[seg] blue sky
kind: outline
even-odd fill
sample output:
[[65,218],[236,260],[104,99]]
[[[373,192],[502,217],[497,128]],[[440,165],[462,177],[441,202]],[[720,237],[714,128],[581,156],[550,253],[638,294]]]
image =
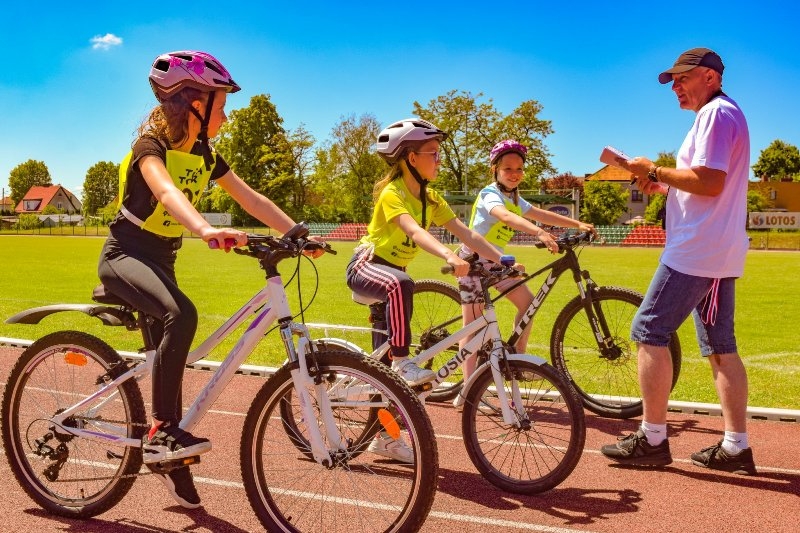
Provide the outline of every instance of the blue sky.
[[53,180],[78,193],[87,170],[98,161],[120,161],[129,148],[136,127],[155,102],[146,80],[151,62],[160,52],[196,48],[212,53],[226,65],[243,90],[228,98],[228,110],[246,107],[252,95],[268,93],[290,130],[302,123],[322,143],[342,117],[372,113],[383,125],[410,115],[414,100],[424,103],[451,90],[485,94],[502,113],[509,113],[521,102],[532,98],[544,106],[541,118],[551,120],[555,132],[544,140],[557,170],[582,175],[601,168],[598,158],[604,145],[611,144],[631,155],[656,156],[659,151],[676,151],[694,115],[679,108],[669,85],[661,86],[655,78],[685,49],[701,45],[717,50],[725,64],[724,90],[742,105],[751,130],[751,165],[775,138],[800,147],[800,41],[797,37],[798,3],[785,1],[691,3],[621,2],[450,2],[304,2],[300,4],[233,0],[211,3],[202,0],[188,3],[138,2],[72,2],[33,11],[30,5],[14,2],[4,7],[4,31],[0,33],[0,49],[5,52],[0,89],[0,186],[8,191],[8,172],[30,158],[46,162]]

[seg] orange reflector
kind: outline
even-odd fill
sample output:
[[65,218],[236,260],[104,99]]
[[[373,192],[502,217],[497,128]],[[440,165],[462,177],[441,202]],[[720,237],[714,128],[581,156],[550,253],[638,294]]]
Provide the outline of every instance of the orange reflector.
[[397,422],[391,413],[384,408],[378,409],[378,418],[383,427],[390,437],[396,440],[400,438],[400,428]]
[[78,352],[66,351],[64,357],[64,361],[68,364],[79,366],[84,366],[88,363],[87,358],[84,354]]

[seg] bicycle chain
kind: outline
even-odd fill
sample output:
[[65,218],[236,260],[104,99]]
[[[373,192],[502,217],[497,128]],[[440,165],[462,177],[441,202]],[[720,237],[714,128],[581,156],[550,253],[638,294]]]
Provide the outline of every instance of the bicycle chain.
[[[63,479],[59,479],[49,482],[54,483],[68,483],[94,481],[110,480],[132,478],[153,475],[161,475],[149,470],[148,472],[138,472],[134,474],[117,475],[106,477],[93,477],[85,478]],[[140,427],[149,428],[152,426],[147,423],[129,423],[126,421],[104,419],[106,418],[99,418],[85,419],[83,420],[98,421],[113,424],[124,425],[128,425],[132,427]],[[62,429],[66,430],[64,427],[59,425]],[[144,461],[142,464],[145,465]]]

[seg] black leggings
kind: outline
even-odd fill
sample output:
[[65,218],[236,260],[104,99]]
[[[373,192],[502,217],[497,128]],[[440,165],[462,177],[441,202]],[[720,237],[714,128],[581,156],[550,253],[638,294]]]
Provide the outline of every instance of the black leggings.
[[174,271],[175,250],[166,248],[161,250],[143,250],[123,245],[113,237],[109,237],[102,251],[98,268],[98,274],[104,286],[139,310],[157,321],[153,329],[155,342],[157,346],[152,372],[152,417],[160,421],[180,421],[182,417],[181,385],[188,353],[196,331],[198,318],[195,306],[178,287]]

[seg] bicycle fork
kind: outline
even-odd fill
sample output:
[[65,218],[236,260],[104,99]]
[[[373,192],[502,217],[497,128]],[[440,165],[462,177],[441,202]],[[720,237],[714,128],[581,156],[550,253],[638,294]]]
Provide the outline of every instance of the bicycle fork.
[[601,358],[612,360],[618,359],[622,352],[616,344],[615,340],[611,334],[604,314],[600,302],[593,297],[596,291],[597,287],[596,283],[590,278],[588,271],[583,271],[582,275],[586,282],[585,289],[582,283],[578,282],[579,291],[582,302],[601,354]]
[[[319,418],[324,429],[327,439],[337,452],[346,452],[347,446],[342,437],[333,414],[325,383],[321,378],[319,368],[314,368],[313,377],[309,371],[307,357],[311,350],[307,328],[300,324],[293,323],[281,329],[281,336],[289,355],[290,361],[298,363],[291,371],[303,418],[307,423],[309,440],[313,457],[318,463],[327,468],[331,468],[336,465],[323,438],[322,428],[315,422],[318,418],[313,409],[313,403],[315,398],[319,409]],[[296,351],[292,337],[293,333],[299,335]]]

